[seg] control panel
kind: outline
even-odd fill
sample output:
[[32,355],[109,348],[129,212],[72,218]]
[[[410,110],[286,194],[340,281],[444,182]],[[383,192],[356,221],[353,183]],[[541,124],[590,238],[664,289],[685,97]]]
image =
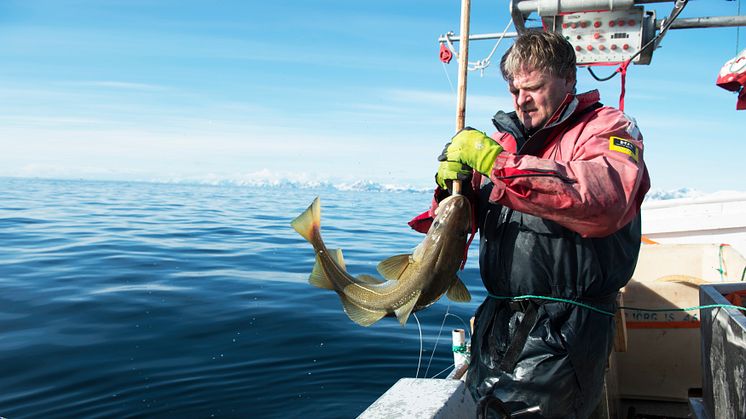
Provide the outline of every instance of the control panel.
[[[560,33],[572,44],[576,52],[577,65],[604,64],[619,64],[629,59],[639,52],[642,47],[653,38],[655,30],[654,26],[655,16],[651,12],[645,13],[642,7],[635,7],[626,10],[608,11],[579,12],[543,18],[545,27]],[[644,54],[637,55],[632,62],[636,64],[649,64],[652,53],[652,48],[647,48]]]

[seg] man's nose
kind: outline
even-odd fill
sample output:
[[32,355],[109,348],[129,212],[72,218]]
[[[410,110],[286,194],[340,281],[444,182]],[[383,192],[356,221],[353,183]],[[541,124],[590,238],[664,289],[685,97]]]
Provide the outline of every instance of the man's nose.
[[517,99],[518,106],[522,106],[530,101],[531,99],[530,95],[527,92],[520,90],[519,91]]

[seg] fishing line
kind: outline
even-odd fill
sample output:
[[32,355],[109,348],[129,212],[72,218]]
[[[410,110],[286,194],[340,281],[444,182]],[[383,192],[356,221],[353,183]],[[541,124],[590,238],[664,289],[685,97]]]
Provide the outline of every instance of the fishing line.
[[452,364],[450,365],[433,376],[430,378],[436,378],[438,377],[445,372],[454,367],[455,367],[455,364]]
[[418,359],[418,364],[416,372],[415,378],[418,378],[421,365],[423,349],[423,342],[422,329],[418,318],[416,314],[412,312],[412,315],[415,319],[417,323],[419,332],[420,349]]
[[[736,52],[735,50],[736,57],[739,53],[739,46],[740,30],[740,26],[736,26]],[[737,0],[737,15],[740,16],[741,6],[741,0]]]
[[[468,325],[464,319],[457,315],[450,313],[450,303],[447,306],[446,312],[443,317],[443,320],[435,340],[435,344],[432,350],[426,370],[424,377],[427,377],[429,370],[443,331],[445,324],[446,320],[449,316],[454,317],[459,320],[462,324],[464,329],[467,333],[467,341],[470,341],[471,338],[470,333],[470,329]],[[455,364],[452,364],[446,368],[442,371],[436,374],[430,378],[435,378],[441,374],[445,371],[455,366]]]
[[427,377],[428,372],[432,361],[442,333],[446,320],[447,316],[449,315],[450,305],[449,303],[447,306],[446,313],[444,314],[442,322],[435,341],[435,344],[431,353],[430,357],[424,377]]
[[451,316],[456,318],[462,323],[463,327],[464,330],[468,332],[468,339],[466,340],[470,340],[470,328],[465,320],[459,316],[451,313],[446,313],[446,316]]
[[443,68],[447,79],[451,89],[451,91],[454,95],[456,93],[455,89],[449,74],[445,63],[441,62]]

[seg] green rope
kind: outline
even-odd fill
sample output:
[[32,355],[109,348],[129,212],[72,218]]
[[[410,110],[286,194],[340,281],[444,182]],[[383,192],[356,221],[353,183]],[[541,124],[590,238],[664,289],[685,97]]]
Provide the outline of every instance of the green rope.
[[520,301],[530,299],[546,300],[550,301],[568,303],[576,305],[599,313],[613,317],[615,313],[602,310],[589,305],[577,301],[554,297],[534,295],[524,295],[513,297],[498,296],[488,293],[489,297],[497,299],[502,300]]
[[[488,296],[495,299],[502,300],[520,301],[530,299],[546,300],[556,302],[568,303],[588,309],[609,316],[614,316],[614,312],[605,311],[589,305],[577,301],[554,297],[534,295],[524,295],[512,297],[498,296],[488,293]],[[683,308],[658,309],[654,309],[620,306],[618,310],[625,309],[623,310],[650,312],[680,312],[696,310],[720,308],[729,308],[744,311],[746,311],[746,307],[727,304],[709,304],[711,305],[706,305]]]
[[719,269],[715,269],[719,272],[721,281],[723,281],[724,280],[725,270],[723,267],[723,250],[724,244],[719,245],[719,256],[718,254],[719,262]]
[[746,311],[746,307],[739,306],[727,304],[711,304],[709,305],[696,306],[684,308],[658,309],[652,309],[632,307],[626,307],[622,306],[618,308],[620,309],[631,310],[635,311],[654,312],[677,312],[697,310],[707,309],[722,308],[729,308],[744,311]]
[[453,345],[452,347],[452,351],[455,353],[467,353],[467,346],[465,345]]

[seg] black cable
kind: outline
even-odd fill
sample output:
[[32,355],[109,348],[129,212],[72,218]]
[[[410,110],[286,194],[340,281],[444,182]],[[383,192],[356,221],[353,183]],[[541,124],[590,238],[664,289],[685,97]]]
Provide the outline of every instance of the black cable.
[[[665,26],[661,28],[660,32],[653,38],[649,41],[637,52],[630,57],[626,62],[630,63],[638,56],[643,52],[652,44],[666,33],[673,22],[679,15],[684,8],[688,4],[688,0],[686,0],[680,8],[676,10],[675,14],[665,21]],[[600,78],[592,71],[591,66],[588,66],[587,68],[592,77],[596,80],[600,82],[604,82],[610,80],[615,77],[619,72],[615,70],[613,74],[609,75],[608,77]]]
[[606,77],[602,78],[598,77],[592,70],[592,66],[588,66],[587,69],[588,71],[591,75],[596,81],[602,82],[610,80],[615,77],[618,73],[619,72],[615,70],[612,74]]

